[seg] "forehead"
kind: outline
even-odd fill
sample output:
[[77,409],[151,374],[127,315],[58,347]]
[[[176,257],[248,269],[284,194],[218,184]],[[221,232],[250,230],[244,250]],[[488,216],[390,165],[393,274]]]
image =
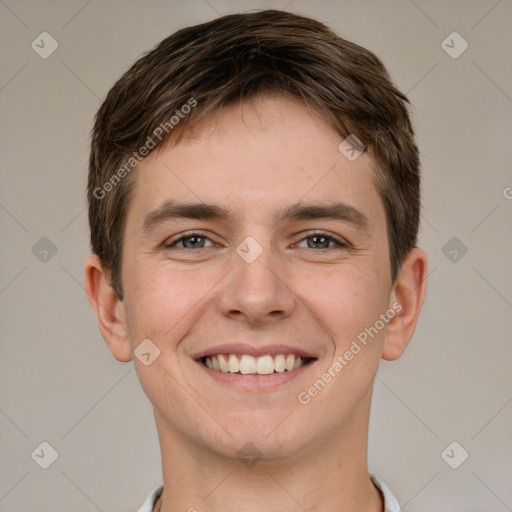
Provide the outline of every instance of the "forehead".
[[374,183],[373,159],[366,152],[352,162],[337,148],[344,138],[316,113],[309,111],[299,101],[289,98],[266,98],[224,107],[216,118],[205,122],[192,132],[188,133],[175,145],[170,144],[155,151],[139,165],[129,214],[135,210],[139,218],[170,200],[202,202],[228,205],[237,220],[249,215],[262,222],[275,217],[276,211],[300,202],[331,203],[342,201],[359,209],[375,224],[385,213]]

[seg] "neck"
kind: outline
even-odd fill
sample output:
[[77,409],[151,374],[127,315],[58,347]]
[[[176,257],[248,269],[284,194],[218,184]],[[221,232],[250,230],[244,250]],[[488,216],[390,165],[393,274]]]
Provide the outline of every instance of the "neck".
[[367,445],[368,421],[360,421],[335,432],[328,432],[324,439],[329,442],[320,442],[302,449],[291,456],[280,459],[262,459],[244,463],[236,459],[220,456],[169,429],[163,418],[155,410],[155,415],[161,446],[164,490],[156,510],[163,512],[187,511],[192,512],[229,512],[233,511],[256,512],[279,510],[283,512],[295,512],[301,509],[310,512],[351,512],[355,510],[362,512],[384,512],[383,503],[379,492],[370,480],[367,468]]

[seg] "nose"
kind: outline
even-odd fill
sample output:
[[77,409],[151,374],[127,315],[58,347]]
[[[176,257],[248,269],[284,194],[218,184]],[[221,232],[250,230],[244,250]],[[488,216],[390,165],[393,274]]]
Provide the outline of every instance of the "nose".
[[296,306],[296,299],[285,274],[283,266],[278,257],[273,257],[270,248],[266,248],[256,259],[250,263],[235,253],[233,270],[229,272],[223,287],[220,291],[217,298],[217,305],[221,314],[231,319],[256,325],[272,324],[290,316]]

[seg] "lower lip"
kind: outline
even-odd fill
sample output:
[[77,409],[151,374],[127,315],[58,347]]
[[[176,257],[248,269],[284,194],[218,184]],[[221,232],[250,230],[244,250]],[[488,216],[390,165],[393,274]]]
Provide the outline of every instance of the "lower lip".
[[252,374],[246,375],[235,373],[226,373],[216,370],[210,369],[204,365],[201,361],[195,361],[207,374],[218,382],[225,384],[231,387],[238,388],[244,391],[269,391],[274,390],[290,382],[306,373],[317,360],[312,360],[298,369],[289,371],[287,370],[266,375],[258,375]]

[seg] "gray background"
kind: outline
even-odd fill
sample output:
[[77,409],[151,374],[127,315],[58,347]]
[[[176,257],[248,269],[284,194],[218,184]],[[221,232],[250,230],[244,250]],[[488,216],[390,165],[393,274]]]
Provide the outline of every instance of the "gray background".
[[[428,295],[414,340],[400,361],[383,363],[376,380],[370,439],[370,470],[385,479],[407,512],[444,510],[500,512],[512,509],[512,387],[511,370],[512,246],[510,234],[512,211],[511,137],[512,89],[512,4],[510,0],[452,1],[244,1],[216,0],[162,1],[43,1],[1,0],[1,55],[0,104],[2,119],[0,218],[2,232],[0,277],[1,339],[0,376],[0,511],[72,511],[77,512],[135,510],[161,478],[160,453],[150,404],[140,388],[132,363],[117,363],[101,337],[83,289],[83,262],[89,251],[85,195],[89,135],[93,116],[109,88],[136,58],[174,30],[231,12],[267,7],[279,8],[316,17],[344,36],[371,49],[382,58],[397,85],[407,93],[414,105],[414,122],[422,155],[424,202],[420,244],[429,254]],[[42,469],[30,455],[45,440],[59,453],[49,469]],[[58,49],[44,60],[30,46],[44,30],[58,42]],[[447,53],[441,43],[456,30],[470,45],[457,59]],[[461,39],[447,39],[452,53],[461,50]],[[457,469],[449,467],[459,462],[465,449],[470,457]],[[453,440],[460,444],[443,457],[441,453]]]

